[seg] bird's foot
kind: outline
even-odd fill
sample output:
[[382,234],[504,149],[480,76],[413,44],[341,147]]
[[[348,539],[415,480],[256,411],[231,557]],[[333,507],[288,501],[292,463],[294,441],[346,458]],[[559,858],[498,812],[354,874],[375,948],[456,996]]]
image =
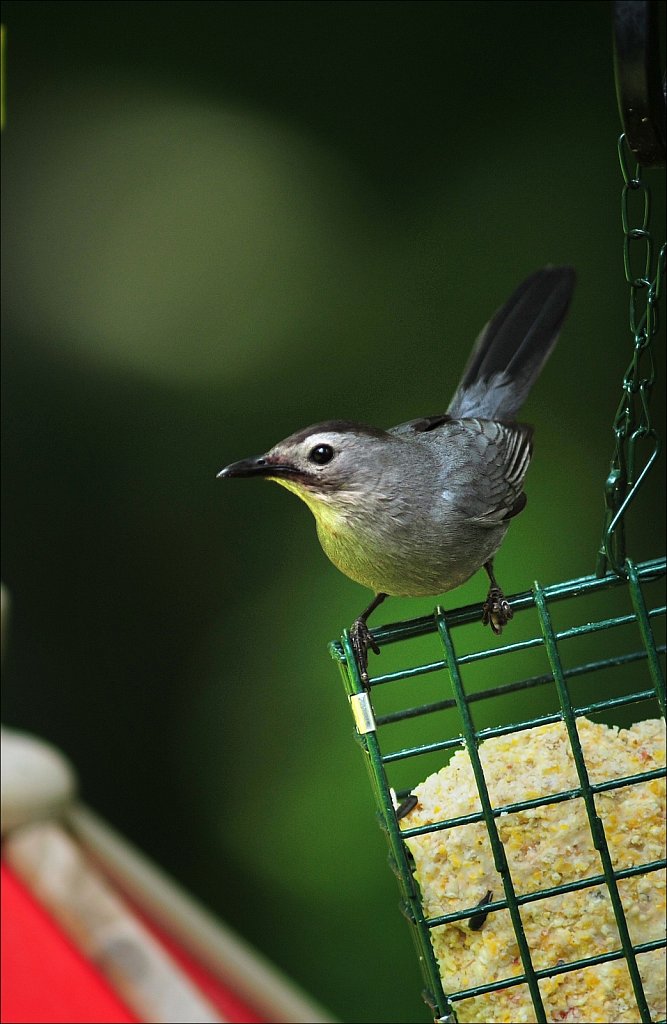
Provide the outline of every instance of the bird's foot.
[[482,621],[483,625],[489,625],[495,635],[500,635],[504,626],[513,618],[513,611],[502,590],[497,585],[490,587],[486,600],[483,606],[483,614]]
[[364,619],[360,617],[355,620],[350,629],[350,638],[357,663],[359,667],[362,683],[365,689],[369,689],[368,664],[368,652],[369,648],[379,655],[380,649]]

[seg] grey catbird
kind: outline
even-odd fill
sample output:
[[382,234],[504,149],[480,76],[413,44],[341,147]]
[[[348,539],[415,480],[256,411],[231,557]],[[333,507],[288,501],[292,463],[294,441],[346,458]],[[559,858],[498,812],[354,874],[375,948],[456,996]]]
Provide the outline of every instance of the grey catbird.
[[384,430],[345,420],[330,420],[302,429],[272,447],[265,455],[236,462],[219,472],[218,477],[264,476],[291,490],[306,503],[315,516],[320,543],[328,557],[343,573],[375,592],[374,600],[355,621],[350,632],[364,681],[367,685],[367,648],[380,652],[367,626],[368,615],[389,595],[415,596],[440,594],[461,585],[483,566],[491,582],[481,620],[499,634],[513,612],[494,576],[493,561],[511,521],[526,505],[523,483],[532,453],[532,427],[513,420],[556,343],[572,297],[576,277],[572,268],[547,266],[525,279],[480,333],[446,413],[419,418]]

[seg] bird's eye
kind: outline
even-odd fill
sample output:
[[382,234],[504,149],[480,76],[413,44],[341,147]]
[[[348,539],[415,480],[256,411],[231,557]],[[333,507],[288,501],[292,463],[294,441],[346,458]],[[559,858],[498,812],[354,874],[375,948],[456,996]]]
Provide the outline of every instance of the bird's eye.
[[309,460],[319,465],[324,465],[330,462],[334,455],[334,450],[329,444],[319,444],[312,449],[309,454]]

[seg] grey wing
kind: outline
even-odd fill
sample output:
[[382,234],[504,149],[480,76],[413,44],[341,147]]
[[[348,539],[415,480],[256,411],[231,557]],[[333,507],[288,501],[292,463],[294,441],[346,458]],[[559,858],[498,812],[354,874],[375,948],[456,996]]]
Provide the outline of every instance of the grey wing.
[[439,480],[435,493],[440,494],[439,509],[444,515],[491,528],[515,516],[526,506],[523,484],[532,453],[532,427],[526,424],[508,423],[477,419],[455,419],[445,414],[399,424],[389,432],[404,436],[411,435],[416,442],[427,447],[435,458]]
[[530,425],[477,419],[455,419],[446,412],[407,421],[390,429],[389,434],[412,438],[429,449],[439,467],[442,481],[442,506],[448,513],[483,526],[493,527],[519,514],[525,506],[527,499],[521,488],[531,459],[533,429]]
[[523,490],[524,479],[532,456],[532,427],[524,424],[507,424],[490,421],[472,421],[467,423],[476,424],[479,432],[474,443],[476,450],[476,476],[474,482],[474,496],[469,501],[467,518],[482,526],[494,527],[520,513],[526,505],[527,498]]

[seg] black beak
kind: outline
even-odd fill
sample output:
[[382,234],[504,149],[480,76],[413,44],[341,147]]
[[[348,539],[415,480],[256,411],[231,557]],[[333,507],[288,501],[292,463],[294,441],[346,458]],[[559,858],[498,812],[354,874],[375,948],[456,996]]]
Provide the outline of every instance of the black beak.
[[265,456],[260,456],[241,460],[226,467],[217,474],[217,478],[264,476],[284,476],[295,475],[297,471],[291,466],[271,461]]

